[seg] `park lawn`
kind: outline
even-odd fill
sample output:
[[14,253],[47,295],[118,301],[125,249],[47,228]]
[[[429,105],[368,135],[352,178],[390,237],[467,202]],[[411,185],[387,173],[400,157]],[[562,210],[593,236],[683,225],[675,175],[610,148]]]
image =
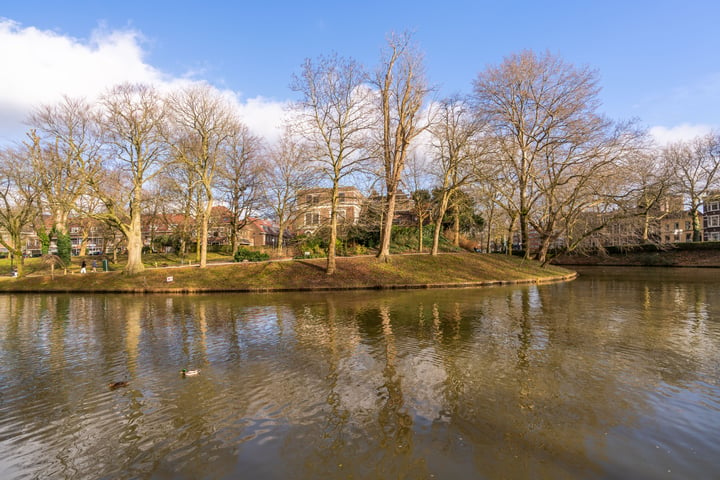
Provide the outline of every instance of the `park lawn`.
[[129,275],[116,271],[81,274],[74,272],[65,274],[56,270],[54,278],[47,274],[35,274],[20,278],[4,277],[0,279],[0,291],[13,292],[167,292],[276,291],[379,288],[424,288],[448,286],[470,286],[520,282],[539,282],[572,278],[574,274],[569,270],[551,265],[541,268],[537,262],[496,254],[446,253],[435,256],[414,254],[391,255],[386,262],[371,256],[337,257],[337,272],[333,276],[325,273],[326,259],[312,259],[212,265],[202,269],[196,266],[148,268],[140,274]]

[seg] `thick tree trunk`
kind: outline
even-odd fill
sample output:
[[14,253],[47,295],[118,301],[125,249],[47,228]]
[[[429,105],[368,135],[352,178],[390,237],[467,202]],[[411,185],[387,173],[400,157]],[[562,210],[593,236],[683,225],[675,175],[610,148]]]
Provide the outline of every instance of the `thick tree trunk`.
[[284,226],[281,224],[278,230],[277,245],[277,250],[278,252],[282,251],[283,247],[284,234],[285,230]]
[[379,252],[376,258],[387,258],[390,254],[389,249],[392,236],[392,227],[393,223],[396,199],[396,191],[394,190],[388,193],[386,205],[384,209],[385,213],[382,226],[381,235],[381,243]]
[[126,235],[128,255],[128,259],[125,268],[125,273],[130,274],[136,274],[142,272],[145,268],[142,262],[142,237],[141,218],[138,207],[137,211],[132,212],[129,228]]
[[693,235],[693,242],[702,242],[703,240],[702,235],[700,218],[698,213],[698,209],[694,208],[691,212],[692,219]]
[[328,248],[326,272],[327,275],[331,275],[335,273],[336,269],[336,253],[337,231],[337,211],[338,185],[335,181],[331,191],[331,205],[330,228],[330,236]]
[[205,268],[207,265],[207,253],[208,235],[208,231],[209,221],[212,210],[212,201],[208,201],[207,205],[204,212],[202,221],[200,239],[200,268]]

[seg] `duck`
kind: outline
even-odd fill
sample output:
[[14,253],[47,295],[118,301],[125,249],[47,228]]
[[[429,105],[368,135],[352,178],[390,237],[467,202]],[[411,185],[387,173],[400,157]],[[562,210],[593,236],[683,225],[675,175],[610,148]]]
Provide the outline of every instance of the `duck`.
[[115,382],[112,382],[108,384],[109,389],[111,390],[115,390],[119,388],[126,387],[130,384],[126,381],[119,381]]
[[199,374],[200,370],[191,370],[183,369],[182,368],[181,373],[183,377],[188,376],[195,376]]

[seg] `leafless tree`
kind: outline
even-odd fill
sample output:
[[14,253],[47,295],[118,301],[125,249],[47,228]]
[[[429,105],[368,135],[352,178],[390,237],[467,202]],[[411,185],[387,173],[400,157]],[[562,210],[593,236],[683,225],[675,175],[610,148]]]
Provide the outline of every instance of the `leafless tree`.
[[529,50],[508,56],[499,66],[491,66],[479,74],[474,83],[474,95],[479,115],[487,120],[495,136],[502,140],[501,161],[508,165],[507,173],[512,175],[517,187],[517,194],[512,200],[517,202],[517,214],[520,224],[522,246],[529,252],[528,245],[529,234],[528,222],[538,201],[538,193],[532,181],[541,175],[545,166],[540,164],[548,157],[548,150],[559,144],[572,145],[573,137],[578,129],[583,130],[587,123],[588,116],[594,116],[598,103],[597,73],[587,68],[577,68],[548,53],[539,55]]
[[23,234],[27,227],[31,226],[39,212],[39,191],[37,187],[37,173],[25,159],[28,154],[26,145],[19,149],[7,148],[0,150],[0,242],[17,261],[17,276],[23,276],[24,258]]
[[424,101],[430,91],[425,75],[423,57],[412,42],[409,34],[389,36],[387,49],[384,53],[374,82],[378,92],[382,131],[380,136],[381,154],[383,165],[385,195],[383,208],[380,243],[378,258],[385,258],[390,254],[389,250],[397,196],[404,166],[407,160],[413,140],[428,126],[427,119],[422,118],[422,109]]
[[712,132],[688,141],[682,141],[670,144],[664,150],[664,156],[673,167],[676,173],[679,189],[688,197],[689,209],[692,218],[693,238],[694,242],[702,241],[702,233],[699,212],[704,196],[718,188],[720,160],[720,133]]
[[35,172],[44,208],[50,214],[53,228],[60,234],[67,234],[67,220],[72,211],[76,209],[79,198],[87,192],[88,178],[97,175],[100,167],[100,152],[101,144],[98,134],[95,108],[84,99],[65,97],[56,104],[44,105],[34,110],[27,121],[31,129],[28,135],[28,144],[32,144],[29,159]]
[[435,214],[435,223],[431,255],[438,255],[440,234],[442,227],[442,220],[453,196],[459,189],[473,178],[473,161],[480,153],[481,144],[478,140],[480,122],[471,110],[466,99],[456,96],[439,102],[437,107],[436,118],[430,129],[432,136],[432,149],[434,153],[434,158],[432,171],[436,179],[435,189],[438,193],[438,197]]
[[252,133],[246,125],[239,125],[237,130],[226,146],[220,161],[217,186],[219,197],[228,207],[230,211],[230,235],[232,255],[236,253],[239,247],[239,233],[247,224],[253,211],[257,208],[264,187],[262,176],[266,166],[263,160],[266,149],[263,140],[258,136]]
[[338,190],[343,180],[357,172],[367,160],[366,145],[366,134],[373,119],[369,111],[369,90],[365,84],[367,77],[361,66],[353,60],[334,55],[327,57],[321,57],[316,61],[306,60],[299,75],[294,76],[290,87],[303,96],[295,106],[297,121],[294,125],[294,130],[307,140],[312,150],[312,158],[317,162],[322,175],[331,184],[330,235],[328,249],[326,274],[333,274],[336,269],[336,258]]
[[214,187],[220,162],[234,136],[238,135],[241,126],[229,103],[222,95],[207,84],[195,84],[172,93],[167,98],[167,108],[172,120],[171,145],[174,151],[175,158],[193,170],[202,191],[203,206],[198,209],[199,216],[200,268],[207,267],[208,226],[214,204]]
[[403,173],[403,183],[411,192],[410,197],[413,204],[413,212],[418,221],[418,252],[423,253],[423,231],[424,223],[431,215],[433,206],[432,201],[432,196],[430,192],[430,176],[428,170],[428,166],[422,157],[418,155],[412,155],[409,159]]
[[[197,218],[199,182],[194,168],[180,161],[171,161],[174,168],[167,168],[154,180],[153,185],[154,194],[150,199],[153,204],[152,210],[167,224],[173,225],[173,234],[177,241],[177,252],[181,258],[185,259],[190,244],[198,239],[196,219]],[[196,252],[196,261],[199,261],[199,248]]]
[[[600,205],[607,204],[619,193],[610,188],[618,183],[613,178],[621,174],[620,163],[624,158],[635,154],[643,145],[637,140],[642,138],[642,132],[635,130],[632,124],[624,123],[615,124],[601,117],[588,115],[583,124],[575,126],[575,131],[571,137],[563,140],[559,139],[545,150],[537,162],[540,169],[532,181],[538,200],[528,219],[529,224],[538,234],[539,246],[536,258],[544,265],[549,259],[548,252],[552,246],[568,251],[575,246],[566,241],[571,226],[575,227],[575,220],[586,212]],[[574,242],[593,232],[574,228]],[[563,244],[558,244],[559,239],[565,239]]]
[[[505,186],[500,188],[510,218],[518,218],[523,249],[530,256],[529,229],[534,228],[539,238],[538,259],[544,264],[547,260],[548,249],[567,233],[580,215],[598,205],[606,205],[617,192],[607,192],[608,178],[619,171],[617,167],[621,159],[641,148],[641,134],[632,123],[618,123],[607,120],[597,113],[599,103],[597,73],[585,67],[578,68],[549,53],[538,55],[530,50],[508,56],[500,66],[490,67],[480,74],[474,84],[474,95],[478,114],[488,122],[496,147],[496,161],[501,164],[498,170]],[[591,232],[580,232],[577,240]],[[573,248],[566,239],[565,248]]]
[[299,192],[315,186],[318,178],[318,173],[308,161],[310,157],[310,150],[309,145],[294,136],[290,129],[286,129],[282,137],[269,149],[269,161],[263,176],[264,192],[264,202],[272,211],[279,227],[277,249],[281,250],[283,246],[283,240],[287,229],[304,211],[299,200]]
[[122,84],[112,88],[102,96],[100,103],[102,107],[100,124],[107,153],[102,176],[90,178],[90,184],[94,193],[104,204],[106,211],[95,216],[123,233],[127,243],[128,257],[124,272],[132,274],[145,270],[142,261],[142,216],[144,206],[143,189],[165,166],[168,158],[168,146],[165,140],[166,115],[162,98],[154,88],[140,84]]
[[668,205],[668,200],[673,194],[676,180],[673,168],[668,161],[667,157],[649,145],[645,148],[638,150],[636,154],[627,156],[621,160],[618,166],[622,173],[617,188],[619,194],[617,202],[620,212],[615,218],[620,221],[626,218],[639,217],[638,239],[643,243],[652,242],[651,229],[661,219],[671,213]]

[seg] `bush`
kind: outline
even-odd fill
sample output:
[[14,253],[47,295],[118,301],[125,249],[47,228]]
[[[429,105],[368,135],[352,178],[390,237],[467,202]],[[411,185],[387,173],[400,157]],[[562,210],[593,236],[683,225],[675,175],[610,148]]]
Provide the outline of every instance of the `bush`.
[[58,256],[67,267],[71,263],[72,245],[71,238],[69,234],[58,233],[56,243],[57,244]]
[[265,253],[244,248],[240,247],[235,254],[234,259],[235,262],[249,261],[253,262],[260,261],[265,261],[270,259],[269,255]]
[[298,258],[322,258],[326,257],[327,244],[320,237],[309,235],[307,236],[303,235],[297,237],[297,243],[296,247],[298,251]]

